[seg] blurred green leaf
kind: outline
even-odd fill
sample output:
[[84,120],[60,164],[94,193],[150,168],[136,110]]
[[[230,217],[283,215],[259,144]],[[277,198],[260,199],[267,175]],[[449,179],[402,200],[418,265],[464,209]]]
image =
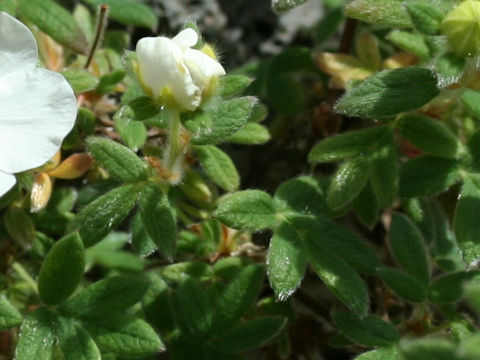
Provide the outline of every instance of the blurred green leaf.
[[406,9],[410,17],[415,28],[420,32],[427,35],[436,35],[439,31],[441,22],[444,16],[440,9],[433,4],[431,4],[425,1],[411,1],[406,4]]
[[237,75],[228,75],[224,76],[219,79],[219,95],[225,98],[232,97],[239,94],[251,84],[253,80],[249,77],[242,75]]
[[95,88],[98,84],[98,80],[95,76],[88,72],[84,70],[71,69],[67,69],[61,73],[72,87],[76,94],[80,94],[91,90]]
[[400,168],[399,196],[404,197],[417,197],[435,194],[447,189],[457,181],[458,175],[458,163],[454,160],[442,159],[426,155],[409,160]]
[[4,295],[0,295],[0,331],[2,331],[18,325],[22,322],[23,318],[22,314],[19,311],[16,307],[12,305]]
[[115,129],[120,137],[128,147],[134,151],[136,151],[144,145],[147,139],[147,129],[144,123],[137,121],[133,120],[133,113],[129,107],[122,107],[114,116],[113,118]]
[[356,343],[366,346],[375,347],[389,347],[391,346],[400,340],[400,336],[396,328],[389,323],[374,315],[368,315],[362,318],[355,314],[344,312],[337,312],[332,315],[332,319],[334,323],[345,335]]
[[223,334],[218,339],[213,342],[212,346],[217,349],[223,352],[232,353],[255,349],[265,345],[277,336],[286,323],[286,319],[282,317],[260,317],[240,324],[227,331]]
[[351,131],[337,135],[332,136],[322,140],[315,145],[310,152],[309,157],[309,162],[331,162],[351,158],[361,153],[372,153],[379,149],[379,140],[383,139],[391,130],[390,126],[377,126],[361,130]]
[[177,234],[177,228],[175,219],[172,213],[168,199],[161,188],[156,183],[148,183],[141,194],[139,202],[139,209],[142,221],[145,227],[146,232],[162,253],[169,259],[173,259],[175,253]]
[[113,314],[118,314],[139,302],[149,286],[149,282],[144,279],[137,277],[125,275],[114,276],[103,279],[89,286],[81,291],[77,295],[60,306],[59,311],[70,316],[81,318],[96,318]]
[[101,358],[101,354],[94,341],[82,326],[71,319],[67,318],[59,318],[57,323],[58,325],[56,332],[61,349],[65,360],[97,360]]
[[370,168],[368,159],[360,155],[352,159],[345,161],[336,172],[329,187],[327,195],[327,200],[328,204],[334,211],[342,208],[353,201],[365,187],[370,175]]
[[385,25],[398,28],[411,28],[411,20],[406,10],[403,5],[403,2],[399,0],[352,0],[345,7],[345,14],[349,17],[360,20],[360,21],[372,24]]
[[460,199],[458,200],[455,212],[453,224],[456,237],[459,245],[462,250],[465,261],[469,264],[476,261],[480,258],[480,242],[478,236],[478,231],[480,231],[480,223],[478,222],[476,214],[480,211],[480,177],[477,175],[472,175],[464,178],[464,183],[462,187]]
[[419,303],[425,300],[427,294],[427,290],[425,286],[420,282],[413,277],[402,271],[391,268],[383,267],[378,269],[377,270],[378,274],[389,288],[398,296],[409,301]]
[[238,189],[240,182],[239,176],[234,164],[228,155],[216,146],[210,145],[205,145],[203,146],[196,146],[195,151],[198,157],[200,163],[205,172],[211,180],[221,188],[226,191],[232,192]]
[[43,302],[48,305],[56,305],[61,303],[69,297],[77,287],[83,276],[85,265],[85,252],[83,243],[78,233],[72,233],[59,240],[51,249],[47,255],[38,276],[38,286],[39,294]]
[[253,122],[249,122],[244,127],[227,139],[227,141],[235,144],[254,145],[264,144],[270,140],[270,134],[268,128],[262,125]]
[[336,111],[344,115],[352,117],[383,118],[391,117],[403,112],[411,111],[421,107],[438,95],[437,80],[434,74],[431,70],[414,67],[405,67],[397,69],[381,71],[364,81],[342,97],[337,103],[335,107]]
[[178,291],[178,298],[186,322],[191,329],[192,333],[201,336],[211,332],[213,310],[211,306],[207,295],[194,280],[188,278],[181,282]]
[[52,0],[19,0],[19,6],[22,14],[39,27],[40,30],[51,36],[54,40],[78,53],[86,55],[90,49],[85,36],[71,13],[61,6]]
[[221,333],[239,321],[240,318],[255,302],[263,284],[264,276],[264,271],[263,266],[257,265],[249,265],[244,268],[232,280],[223,291],[218,298],[213,316],[213,328],[217,333]]
[[55,315],[45,308],[41,307],[28,315],[22,324],[20,330],[18,343],[15,352],[15,359],[20,360],[51,360],[53,357],[53,353],[56,339],[55,336],[55,330],[57,319],[56,315]]
[[133,25],[148,28],[155,32],[158,24],[156,13],[151,8],[144,4],[133,0],[86,0],[87,3],[95,7],[105,4],[109,6],[109,16],[115,20],[126,25]]
[[393,30],[388,34],[386,38],[393,43],[393,44],[401,49],[412,53],[418,57],[423,60],[427,60],[430,56],[430,50],[426,43],[424,38],[421,34],[405,31],[397,30]]
[[272,0],[272,6],[275,11],[279,11],[280,12],[290,10],[306,2],[308,0]]
[[472,270],[467,272],[463,271],[454,273],[450,273],[434,279],[428,291],[428,298],[432,303],[442,304],[456,301],[463,297],[463,285],[470,281],[474,281],[476,284],[480,279],[480,270]]
[[427,254],[424,240],[420,231],[410,219],[404,215],[399,213],[394,213],[392,219],[390,230],[390,246],[394,257],[397,263],[408,273],[425,286],[429,284],[429,268]]
[[450,342],[445,339],[420,339],[402,343],[401,348],[402,354],[406,360],[426,360],[424,359],[433,360],[460,360],[462,359],[455,354],[456,345],[452,342]]
[[404,137],[412,144],[418,148],[432,155],[444,158],[451,158],[456,157],[459,145],[454,134],[441,122],[432,118],[421,115],[407,115],[400,118],[397,122],[397,128]]
[[165,349],[163,344],[158,336],[150,325],[141,319],[121,316],[112,316],[102,319],[91,320],[84,322],[84,326],[100,347],[110,352],[123,356],[138,356],[154,354]]
[[354,360],[403,360],[403,359],[398,348],[399,347],[392,347],[390,348],[382,348],[366,352],[355,358]]
[[35,226],[29,214],[24,210],[16,206],[10,206],[5,213],[3,220],[5,226],[8,233],[14,241],[26,247],[32,244],[35,238],[36,231]]

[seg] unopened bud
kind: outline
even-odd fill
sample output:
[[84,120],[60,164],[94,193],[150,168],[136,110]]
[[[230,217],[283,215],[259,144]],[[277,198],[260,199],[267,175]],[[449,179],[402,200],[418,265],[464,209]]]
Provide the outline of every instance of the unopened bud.
[[34,181],[31,193],[30,206],[30,212],[38,212],[46,207],[50,198],[52,191],[52,182],[50,177],[47,173],[43,172],[36,176]]
[[70,156],[66,159],[57,167],[49,172],[51,176],[62,179],[74,179],[79,177],[83,175],[90,167],[92,163],[92,159],[90,155],[85,153],[78,153]]

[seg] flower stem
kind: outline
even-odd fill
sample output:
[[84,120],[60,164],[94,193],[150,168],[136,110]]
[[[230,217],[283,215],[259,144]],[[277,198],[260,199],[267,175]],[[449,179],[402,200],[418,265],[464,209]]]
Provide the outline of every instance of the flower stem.
[[16,262],[15,261],[12,265],[13,270],[33,289],[37,294],[38,292],[37,284],[35,281],[28,273],[20,263]]
[[164,157],[164,162],[170,182],[177,183],[180,181],[182,173],[183,152],[184,146],[182,139],[182,127],[180,119],[180,115],[178,111],[170,110],[165,110],[165,112],[169,127],[169,137]]

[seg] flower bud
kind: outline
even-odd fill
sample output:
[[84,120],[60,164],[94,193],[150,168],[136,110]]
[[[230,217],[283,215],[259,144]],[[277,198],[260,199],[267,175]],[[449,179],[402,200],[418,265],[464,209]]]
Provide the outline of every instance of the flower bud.
[[46,207],[50,198],[52,191],[52,182],[50,176],[45,172],[38,174],[35,178],[31,193],[30,205],[31,203],[30,210],[32,212],[38,212]]
[[466,0],[459,5],[447,14],[443,21],[441,26],[443,34],[447,36],[449,43],[456,54],[462,56],[472,56],[477,55],[480,51],[480,1]]
[[51,176],[62,179],[74,179],[79,177],[83,175],[90,167],[93,161],[90,155],[85,153],[77,153],[70,156],[61,163],[54,169],[48,172]]
[[216,59],[209,56],[207,51],[203,52],[192,48],[198,41],[198,35],[196,31],[187,27],[173,38],[161,37],[148,37],[140,39],[137,44],[136,49],[138,62],[137,75],[146,93],[161,104],[172,109],[193,111],[200,105],[211,84],[215,84],[218,77],[225,74],[223,67]]

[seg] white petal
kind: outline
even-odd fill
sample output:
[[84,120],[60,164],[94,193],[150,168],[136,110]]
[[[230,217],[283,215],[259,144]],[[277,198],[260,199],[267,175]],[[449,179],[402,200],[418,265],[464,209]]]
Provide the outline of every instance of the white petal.
[[26,71],[19,71],[0,77],[0,170],[9,173],[20,172],[40,166],[50,159],[58,150],[64,138],[72,128],[74,124],[77,110],[76,99],[70,86],[60,74],[43,69],[34,69]]
[[1,76],[14,71],[31,69],[35,68],[37,63],[37,47],[35,39],[30,30],[23,24],[11,16],[4,12],[0,12],[0,76]]
[[208,85],[211,77],[216,77],[220,76],[225,75],[225,70],[219,62],[198,50],[192,49],[186,49],[184,53],[184,60],[191,73],[195,83],[203,88]]
[[137,43],[136,50],[141,80],[145,86],[151,89],[155,98],[159,96],[164,88],[168,87],[179,104],[186,109],[193,110],[199,105],[201,93],[200,89],[195,85],[189,72],[183,61],[183,51],[181,47],[171,40],[165,37],[159,37],[153,38],[143,38]]
[[0,171],[0,197],[4,195],[6,193],[15,185],[16,181],[16,179],[14,175],[6,173]]
[[180,46],[185,47],[192,47],[196,45],[198,41],[198,35],[196,31],[194,29],[190,28],[186,28],[176,35],[172,40]]

